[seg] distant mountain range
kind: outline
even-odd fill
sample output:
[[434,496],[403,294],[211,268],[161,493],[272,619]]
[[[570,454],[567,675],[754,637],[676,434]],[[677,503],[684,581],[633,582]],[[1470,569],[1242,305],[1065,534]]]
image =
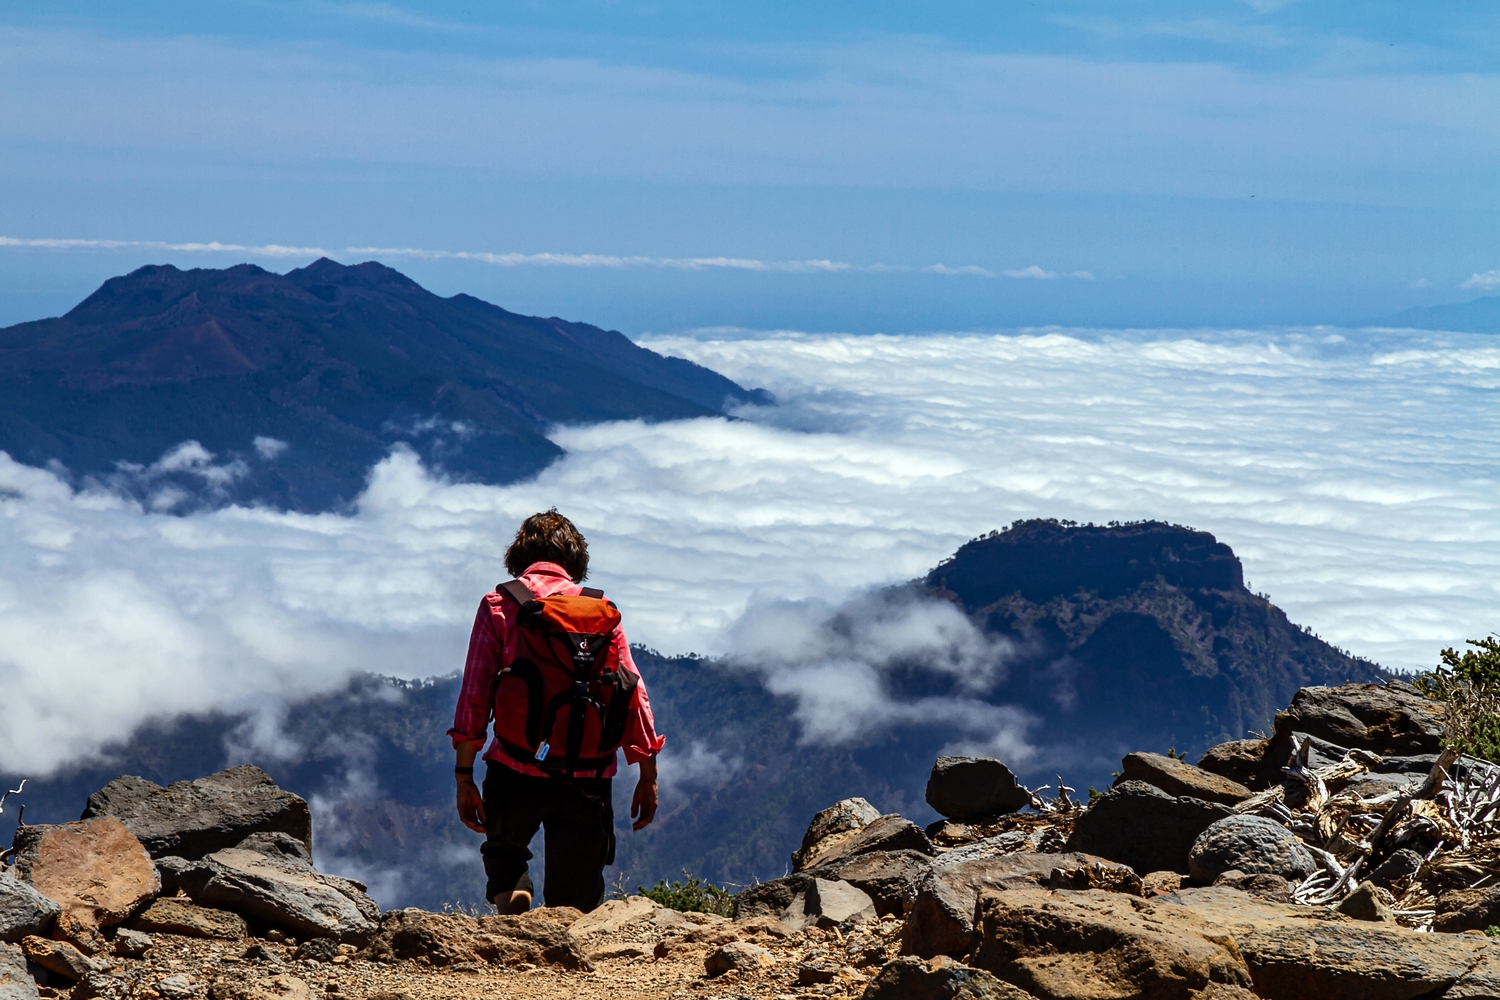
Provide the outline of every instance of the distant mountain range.
[[1378,321],[1377,325],[1394,327],[1484,333],[1500,333],[1500,296],[1485,296],[1468,302],[1407,309]]
[[[1301,686],[1384,679],[1378,665],[1350,657],[1288,621],[1283,611],[1244,588],[1241,565],[1230,548],[1206,533],[1156,522],[1105,527],[1030,520],[968,543],[924,579],[899,588],[954,602],[991,636],[1007,637],[1018,652],[1005,677],[980,696],[993,705],[1014,705],[1041,720],[1030,735],[1037,751],[1019,772],[1033,788],[1060,774],[1078,789],[1106,785],[1125,751],[1176,749],[1194,759],[1211,744],[1271,728],[1273,716]],[[298,749],[290,758],[257,757],[243,750],[243,717],[182,718],[144,729],[104,761],[27,785],[28,822],[73,819],[88,794],[123,772],[161,782],[194,777],[248,758],[313,802],[320,865],[368,880],[384,905],[476,901],[482,883],[475,836],[459,825],[452,806],[451,748],[445,736],[459,684],[456,675],[413,684],[365,675],[341,691],[289,707],[281,744]],[[926,822],[936,818],[922,797],[931,762],[957,735],[948,724],[893,725],[837,746],[804,744],[790,699],[769,694],[758,673],[728,662],[665,657],[640,648],[637,653],[673,762],[664,766],[664,804],[658,822],[640,835],[621,828],[618,878],[626,888],[689,871],[734,884],[780,876],[814,811],[848,795],[864,795],[881,808]],[[952,694],[957,679],[913,661],[892,680],[897,700]],[[617,786],[617,816],[623,817],[634,774]]]
[[[400,441],[417,450],[428,464],[460,479],[503,484],[532,476],[562,453],[543,433],[551,424],[630,419],[663,420],[720,414],[730,402],[766,398],[698,365],[640,348],[622,334],[575,322],[518,315],[465,294],[442,299],[390,267],[372,262],[349,266],[324,259],[281,276],[247,264],[220,270],[149,266],[109,280],[65,316],[0,328],[0,449],[26,464],[62,463],[74,476],[107,479],[144,493],[170,482],[180,487],[205,486],[190,470],[150,466],[183,440],[197,440],[234,474],[219,478],[213,500],[256,500],[306,512],[335,508],[358,495],[370,468]],[[122,461],[148,470],[122,474]]]

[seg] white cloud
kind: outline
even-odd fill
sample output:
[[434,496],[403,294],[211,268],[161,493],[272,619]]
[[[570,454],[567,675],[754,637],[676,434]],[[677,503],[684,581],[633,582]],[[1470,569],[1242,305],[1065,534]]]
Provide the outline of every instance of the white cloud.
[[[975,265],[931,265],[918,268],[906,265],[861,264],[825,259],[769,261],[753,258],[723,256],[703,257],[664,257],[583,253],[537,253],[439,250],[403,247],[350,246],[338,251],[276,244],[254,245],[218,241],[174,243],[115,239],[21,238],[0,236],[0,248],[70,251],[85,250],[154,250],[186,253],[227,254],[255,257],[308,259],[339,256],[347,259],[402,258],[480,262],[503,268],[533,267],[614,270],[644,268],[685,271],[736,271],[766,273],[808,273],[813,274],[922,272],[943,275],[995,277],[991,271]],[[1014,276],[1043,276],[1019,272],[1005,272]],[[1076,272],[1074,276],[1087,276],[1087,272]]]
[[[0,670],[9,713],[0,733],[0,767],[35,773],[129,733],[143,719],[212,708],[249,709],[333,687],[361,669],[414,678],[458,669],[478,597],[504,576],[499,559],[520,518],[556,503],[589,534],[596,582],[620,602],[631,637],[669,652],[775,652],[770,638],[745,640],[776,600],[793,602],[786,633],[805,635],[859,590],[918,577],[968,538],[1030,515],[1089,520],[1160,518],[1212,531],[1241,555],[1253,585],[1327,639],[1393,666],[1431,665],[1439,648],[1494,630],[1500,592],[1500,411],[1488,404],[1500,386],[1500,348],[1487,336],[1339,330],[1300,331],[1034,331],[1015,335],[841,336],[715,334],[650,338],[649,344],[775,391],[787,403],[746,417],[556,429],[554,439],[570,453],[531,481],[502,488],[448,483],[427,474],[409,451],[382,461],[352,514],[301,515],[238,507],[171,517],[98,488],[78,490],[54,473],[0,459]],[[827,739],[850,719],[953,711],[977,728],[1019,731],[955,687],[949,702],[904,709],[882,695],[884,653],[841,656],[828,644],[771,677]],[[942,648],[965,665],[965,636],[936,619],[903,617],[878,649]],[[158,463],[192,471],[215,463],[189,447]],[[828,704],[839,684],[860,684],[849,712]]]
[[1490,291],[1500,287],[1500,269],[1493,269],[1486,272],[1473,274],[1458,287],[1462,288],[1475,288]]
[[267,436],[258,436],[253,439],[253,446],[258,455],[264,460],[273,460],[285,451],[288,446],[287,442]]
[[[861,743],[896,725],[944,725],[957,740],[978,740],[1005,749],[1005,760],[1019,765],[1032,753],[1025,734],[1034,721],[1022,710],[985,703],[982,697],[1004,679],[1006,662],[1013,652],[1009,641],[985,635],[952,604],[905,590],[863,593],[835,607],[822,600],[756,600],[727,632],[728,662],[760,672],[770,692],[793,697],[804,741],[815,744]],[[905,681],[917,676],[940,693],[916,694],[892,689],[898,673]]]
[[1035,264],[1022,269],[1006,270],[1002,272],[1005,276],[1016,279],[1027,279],[1048,280],[1057,278],[1058,274],[1046,271]]
[[167,251],[187,253],[227,254],[241,254],[258,257],[283,258],[316,258],[330,255],[328,251],[318,247],[302,247],[274,244],[248,245],[215,241],[203,242],[173,242],[130,240],[55,238],[20,238],[0,236],[0,247],[22,249],[77,250],[118,250],[122,249]]

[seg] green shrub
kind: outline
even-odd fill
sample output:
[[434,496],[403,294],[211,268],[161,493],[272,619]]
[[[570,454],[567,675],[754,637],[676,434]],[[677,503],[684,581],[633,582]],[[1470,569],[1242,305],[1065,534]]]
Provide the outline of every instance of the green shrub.
[[665,879],[659,880],[655,887],[649,889],[638,885],[638,893],[670,909],[686,912],[701,912],[733,917],[735,899],[733,894],[727,890],[690,874],[684,869],[683,874],[685,881],[675,881],[668,883]]
[[1418,676],[1413,683],[1428,697],[1446,703],[1445,744],[1459,751],[1491,762],[1500,762],[1500,637],[1494,635],[1482,640],[1468,640],[1467,645],[1474,648],[1461,652],[1450,647],[1441,652],[1441,663],[1435,670]]

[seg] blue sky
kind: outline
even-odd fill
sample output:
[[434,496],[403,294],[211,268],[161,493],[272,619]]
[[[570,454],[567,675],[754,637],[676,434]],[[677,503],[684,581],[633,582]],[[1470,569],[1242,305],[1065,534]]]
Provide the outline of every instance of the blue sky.
[[[891,332],[1057,323],[1117,326],[1349,323],[1494,290],[1500,259],[1500,9],[1474,4],[1317,3],[557,4],[227,2],[9,5],[0,14],[0,238],[0,324],[62,312],[105,278],[148,261],[219,267],[245,259],[284,271],[324,249],[340,260],[382,258],[444,294],[466,290],[516,310],[590,320],[634,334],[707,326]],[[181,249],[210,241],[249,249]]]

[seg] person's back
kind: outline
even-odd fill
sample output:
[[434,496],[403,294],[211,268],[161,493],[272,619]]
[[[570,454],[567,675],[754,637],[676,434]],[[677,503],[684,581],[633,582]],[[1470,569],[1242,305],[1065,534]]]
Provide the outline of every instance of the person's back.
[[[545,830],[545,901],[548,906],[571,906],[587,911],[602,903],[605,885],[602,868],[613,862],[615,843],[611,789],[617,748],[642,769],[630,811],[637,831],[651,822],[657,809],[656,757],[666,738],[656,735],[647,690],[633,661],[617,609],[600,593],[579,586],[588,573],[587,543],[569,520],[553,510],[526,519],[505,555],[506,568],[515,578],[483,597],[474,624],[451,736],[456,751],[457,808],[464,825],[487,836],[481,849],[487,877],[486,897],[503,912],[519,912],[531,906],[530,841],[540,826]],[[473,779],[473,764],[494,720],[494,737],[483,755],[487,765],[482,792]]]

